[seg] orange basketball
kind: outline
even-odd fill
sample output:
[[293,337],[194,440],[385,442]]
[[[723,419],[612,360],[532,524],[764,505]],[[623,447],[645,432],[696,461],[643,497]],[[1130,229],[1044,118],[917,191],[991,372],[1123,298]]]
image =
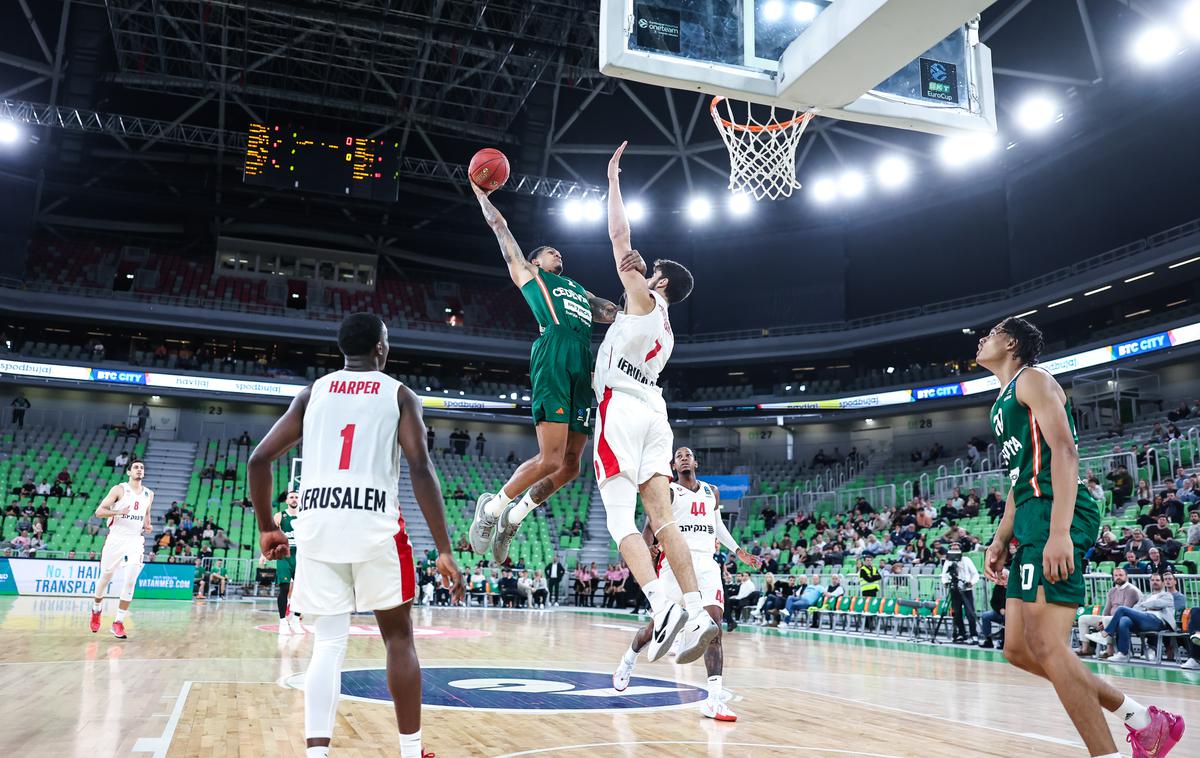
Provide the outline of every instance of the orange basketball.
[[510,175],[510,169],[508,160],[502,152],[493,148],[484,148],[475,153],[469,164],[468,173],[471,180],[475,185],[485,190],[494,190],[504,185]]

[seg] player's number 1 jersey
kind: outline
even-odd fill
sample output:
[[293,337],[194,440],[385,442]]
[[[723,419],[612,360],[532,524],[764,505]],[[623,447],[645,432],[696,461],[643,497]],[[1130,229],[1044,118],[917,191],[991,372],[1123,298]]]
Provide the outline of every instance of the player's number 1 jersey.
[[397,435],[400,414],[398,402],[399,382],[383,373],[340,370],[314,381],[304,416],[302,441],[304,465],[299,511],[294,523],[296,546],[313,559],[333,563],[355,563],[370,560],[386,549],[395,550],[394,537],[403,526],[397,500],[400,471],[400,450]]

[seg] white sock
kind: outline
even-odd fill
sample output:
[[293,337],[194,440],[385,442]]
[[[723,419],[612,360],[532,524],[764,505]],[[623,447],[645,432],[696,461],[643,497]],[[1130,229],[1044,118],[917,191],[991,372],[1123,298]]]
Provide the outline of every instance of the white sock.
[[651,615],[656,616],[667,607],[668,603],[661,585],[661,580],[657,578],[643,586],[643,591],[651,608]]
[[93,612],[98,613],[102,611],[103,607],[102,602],[94,600],[92,608]]
[[530,494],[527,492],[518,503],[510,512],[510,524],[518,524],[531,512],[538,507],[539,504],[535,504],[532,499]]
[[1115,712],[1124,722],[1128,726],[1136,730],[1142,729],[1150,725],[1150,719],[1147,708],[1136,702],[1126,695],[1121,705]]
[[401,758],[422,758],[421,732],[419,730],[412,734],[399,734],[400,744]]
[[1095,758],[1122,758],[1121,753],[1113,753],[1092,757]]
[[305,755],[306,758],[327,758],[329,754],[329,746],[315,746],[313,747],[307,747]]
[[708,677],[707,682],[708,699],[714,703],[719,701],[723,686],[722,676],[717,675]]
[[494,517],[499,517],[504,509],[512,502],[512,498],[506,495],[503,489],[498,493],[485,504],[484,509],[485,513]]
[[691,620],[699,619],[704,613],[701,596],[699,592],[685,592],[683,595],[683,602]]
[[115,622],[123,622],[126,612],[126,611],[122,609],[118,609],[115,616]]
[[633,666],[636,662],[640,652],[633,650],[632,644],[625,652],[622,659],[623,663],[628,666]]
[[315,622],[315,638],[312,657],[305,675],[305,696],[304,701],[306,738],[331,738],[335,721],[341,678],[341,666],[347,649],[350,613],[331,616],[319,616]]

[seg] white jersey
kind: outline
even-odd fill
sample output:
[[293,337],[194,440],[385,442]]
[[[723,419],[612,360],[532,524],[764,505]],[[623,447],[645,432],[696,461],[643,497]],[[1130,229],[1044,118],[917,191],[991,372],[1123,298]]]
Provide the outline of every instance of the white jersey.
[[142,538],[146,521],[149,517],[154,494],[151,490],[143,486],[140,492],[133,489],[128,482],[121,483],[121,495],[116,505],[126,509],[120,514],[110,517],[108,527],[110,536]]
[[598,352],[593,379],[593,387],[598,402],[603,403],[607,391],[611,390],[631,395],[641,400],[658,413],[667,414],[658,379],[673,351],[674,339],[668,315],[668,303],[658,292],[651,292],[656,307],[648,314],[639,317],[620,312],[608,329]]
[[694,553],[701,553],[708,556],[710,560],[716,549],[716,527],[720,520],[719,507],[715,488],[700,480],[697,491],[693,491],[675,482],[670,483],[672,498],[672,515],[690,550]]
[[357,563],[370,560],[389,548],[395,552],[394,538],[403,526],[398,504],[400,469],[398,381],[382,373],[340,370],[320,378],[313,383],[303,422],[303,474],[301,480],[299,514],[294,523],[296,543],[300,554],[331,563]]

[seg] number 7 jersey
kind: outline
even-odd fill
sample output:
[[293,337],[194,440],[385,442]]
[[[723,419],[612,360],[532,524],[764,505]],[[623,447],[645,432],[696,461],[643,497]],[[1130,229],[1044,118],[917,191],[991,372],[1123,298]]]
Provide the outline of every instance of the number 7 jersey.
[[394,539],[404,526],[398,503],[400,469],[398,381],[380,372],[341,371],[322,376],[313,383],[303,422],[302,452],[304,464],[301,481],[299,514],[294,521],[296,546],[311,558],[329,563],[357,563],[373,559],[388,549],[395,549]]
[[671,483],[672,505],[673,517],[689,548],[692,552],[705,554],[711,558],[716,549],[716,526],[720,516],[715,487],[699,480],[697,490],[693,491],[676,482]]

